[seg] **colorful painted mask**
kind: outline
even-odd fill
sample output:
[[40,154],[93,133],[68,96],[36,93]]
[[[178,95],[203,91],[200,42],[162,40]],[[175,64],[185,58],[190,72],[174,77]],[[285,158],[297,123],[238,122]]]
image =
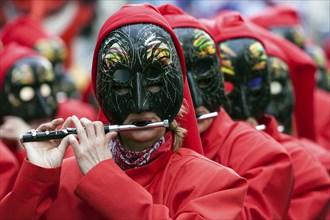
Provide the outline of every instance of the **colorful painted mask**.
[[52,119],[56,114],[58,105],[55,96],[53,85],[55,78],[51,63],[46,59],[42,57],[26,57],[15,63],[8,71],[5,77],[0,99],[1,105],[1,117],[8,115],[13,115],[18,116],[28,122],[34,120],[47,118]]
[[322,48],[317,45],[313,44],[307,44],[305,48],[305,51],[312,57],[315,62],[317,66],[317,71],[315,75],[316,79],[317,86],[322,89],[330,92],[330,70],[327,70],[326,61],[326,56]]
[[59,38],[44,38],[40,39],[35,43],[34,48],[36,50],[42,55],[48,59],[54,66],[58,63],[64,63],[68,55],[67,49],[65,43]]
[[64,42],[59,38],[53,38],[42,38],[38,40],[35,44],[34,49],[40,53],[41,55],[45,57],[52,63],[55,76],[56,83],[54,88],[59,98],[64,97],[78,98],[77,89],[70,74],[65,67],[65,62],[67,58],[68,54],[67,48]]
[[270,74],[271,82],[270,86],[271,94],[271,101],[267,107],[266,112],[274,116],[280,123],[284,125],[286,131],[291,129],[292,119],[291,114],[292,116],[294,105],[294,96],[293,87],[291,81],[287,64],[282,60],[276,57],[268,57],[268,64]]
[[276,26],[274,27],[269,27],[269,30],[285,38],[299,47],[303,49],[304,49],[305,45],[305,40],[303,28],[300,26]]
[[204,106],[211,112],[218,111],[219,108],[225,101],[223,82],[223,78],[221,73],[219,59],[218,57],[214,40],[203,30],[192,28],[175,28],[174,31],[178,37],[184,52],[187,72],[187,76],[192,97],[195,107]]
[[183,98],[183,80],[181,66],[179,58],[170,34],[158,26],[151,24],[134,24],[121,27],[113,31],[102,40],[98,55],[98,61],[96,81],[96,93],[99,105],[111,123],[122,124],[130,113],[154,112],[163,120],[168,118],[171,122],[178,112],[181,106]]
[[269,76],[267,69],[267,56],[264,48],[261,43],[254,39],[250,38],[238,38],[236,39],[228,40],[220,43],[221,64],[221,68],[225,81],[225,89],[226,95],[231,103],[232,110],[230,114],[234,119],[240,120],[244,120],[250,117],[257,117],[264,112],[270,100]]

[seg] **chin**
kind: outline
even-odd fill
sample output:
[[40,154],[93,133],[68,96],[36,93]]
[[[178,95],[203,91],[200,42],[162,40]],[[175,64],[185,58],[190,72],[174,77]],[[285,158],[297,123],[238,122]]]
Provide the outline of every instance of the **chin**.
[[205,119],[207,120],[198,121],[198,129],[200,134],[201,134],[207,130],[209,128],[213,121],[212,119]]

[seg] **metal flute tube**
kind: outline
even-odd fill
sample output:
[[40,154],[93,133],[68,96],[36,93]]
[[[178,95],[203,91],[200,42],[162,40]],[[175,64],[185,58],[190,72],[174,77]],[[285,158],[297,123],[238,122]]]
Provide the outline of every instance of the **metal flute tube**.
[[261,131],[266,129],[266,126],[263,124],[259,125],[258,126],[257,124],[256,129]]
[[[256,128],[258,130],[265,130],[266,129],[266,125],[262,125],[264,124],[260,125],[257,125]],[[284,126],[280,125],[277,127],[277,130],[280,132],[284,132],[285,128]]]
[[[61,139],[68,135],[73,134],[77,134],[77,132],[76,128],[66,128],[66,129],[51,131],[47,131],[43,132],[39,131],[31,131],[21,135],[20,137],[20,141],[23,142],[28,142],[43,141],[55,139]],[[154,128],[161,127],[165,127],[165,128],[169,127],[169,122],[168,120],[164,120],[161,122],[150,123],[144,126],[126,125],[105,125],[104,127],[105,133],[111,132],[115,131],[116,132],[132,130],[140,130]]]
[[197,119],[197,120],[201,120],[217,117],[218,116],[218,112],[210,112],[212,113],[203,114],[198,116]]

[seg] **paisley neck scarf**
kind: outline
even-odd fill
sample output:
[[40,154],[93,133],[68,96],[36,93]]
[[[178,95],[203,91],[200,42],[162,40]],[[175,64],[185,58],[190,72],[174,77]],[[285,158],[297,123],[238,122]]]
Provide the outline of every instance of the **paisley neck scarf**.
[[164,143],[165,143],[165,137],[163,136],[153,145],[148,147],[144,150],[139,152],[137,151],[133,151],[126,149],[122,146],[120,142],[120,139],[117,135],[117,137],[111,140],[109,146],[113,156],[113,159],[118,166],[122,168],[121,169],[125,170],[129,169],[143,166],[150,162],[158,155],[153,153]]

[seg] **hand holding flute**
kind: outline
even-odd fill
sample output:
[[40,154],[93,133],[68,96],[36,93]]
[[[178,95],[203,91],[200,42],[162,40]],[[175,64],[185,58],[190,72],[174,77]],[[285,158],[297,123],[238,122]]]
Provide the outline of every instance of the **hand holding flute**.
[[[56,139],[61,139],[68,135],[73,134],[77,134],[77,132],[76,128],[68,128],[70,127],[63,129],[59,130],[51,131],[46,130],[45,132],[37,131],[36,130],[30,131],[25,134],[22,134],[20,137],[21,142],[29,142],[42,141]],[[169,123],[167,119],[162,122],[157,122],[148,124],[144,126],[128,125],[105,125],[104,128],[105,133],[111,132],[115,132],[133,130],[137,130],[153,128],[158,127],[169,127]]]
[[[27,154],[27,158],[29,162],[38,166],[46,168],[53,168],[61,166],[64,156],[69,145],[69,138],[65,138],[61,140],[47,141],[39,142],[23,143]],[[67,127],[72,127],[72,118],[70,117],[64,122],[63,118],[55,119],[48,123],[42,124],[36,129],[37,131],[54,130],[59,126],[62,125],[62,128]]]
[[[112,155],[108,147],[110,140],[118,134],[112,131],[122,131],[148,129],[162,127],[164,128],[169,126],[168,120],[148,124],[144,126],[126,125],[110,125],[105,126],[100,122],[92,122],[85,118],[79,119],[75,116],[69,118],[63,123],[62,119],[56,119],[49,123],[44,124],[40,126],[34,131],[22,135],[21,139],[27,151],[27,155],[30,162],[42,167],[48,168],[52,168],[60,166],[64,157],[67,147],[71,144],[75,154],[76,159],[81,161],[79,165],[84,174],[86,173],[98,163],[104,160],[112,158]],[[56,131],[55,128],[62,124],[61,130]],[[86,151],[89,151],[89,157],[83,156]],[[73,123],[76,128],[67,128],[72,126]]]
[[[108,148],[109,141],[118,134],[115,132],[110,132],[106,134],[104,130],[104,125],[99,121],[93,122],[85,118],[79,119],[75,116],[66,118],[65,123],[63,119],[56,119],[48,123],[40,125],[36,130],[38,132],[54,131],[58,126],[62,125],[61,130],[73,125],[76,129],[76,135],[68,135],[60,139],[47,140],[34,142],[24,142],[23,144],[26,150],[28,161],[40,167],[49,168],[55,168],[61,166],[65,154],[69,145],[71,145],[78,163],[81,169],[86,172],[98,163],[104,160],[112,158],[112,155]],[[84,152],[89,155],[88,156],[84,155]]]

